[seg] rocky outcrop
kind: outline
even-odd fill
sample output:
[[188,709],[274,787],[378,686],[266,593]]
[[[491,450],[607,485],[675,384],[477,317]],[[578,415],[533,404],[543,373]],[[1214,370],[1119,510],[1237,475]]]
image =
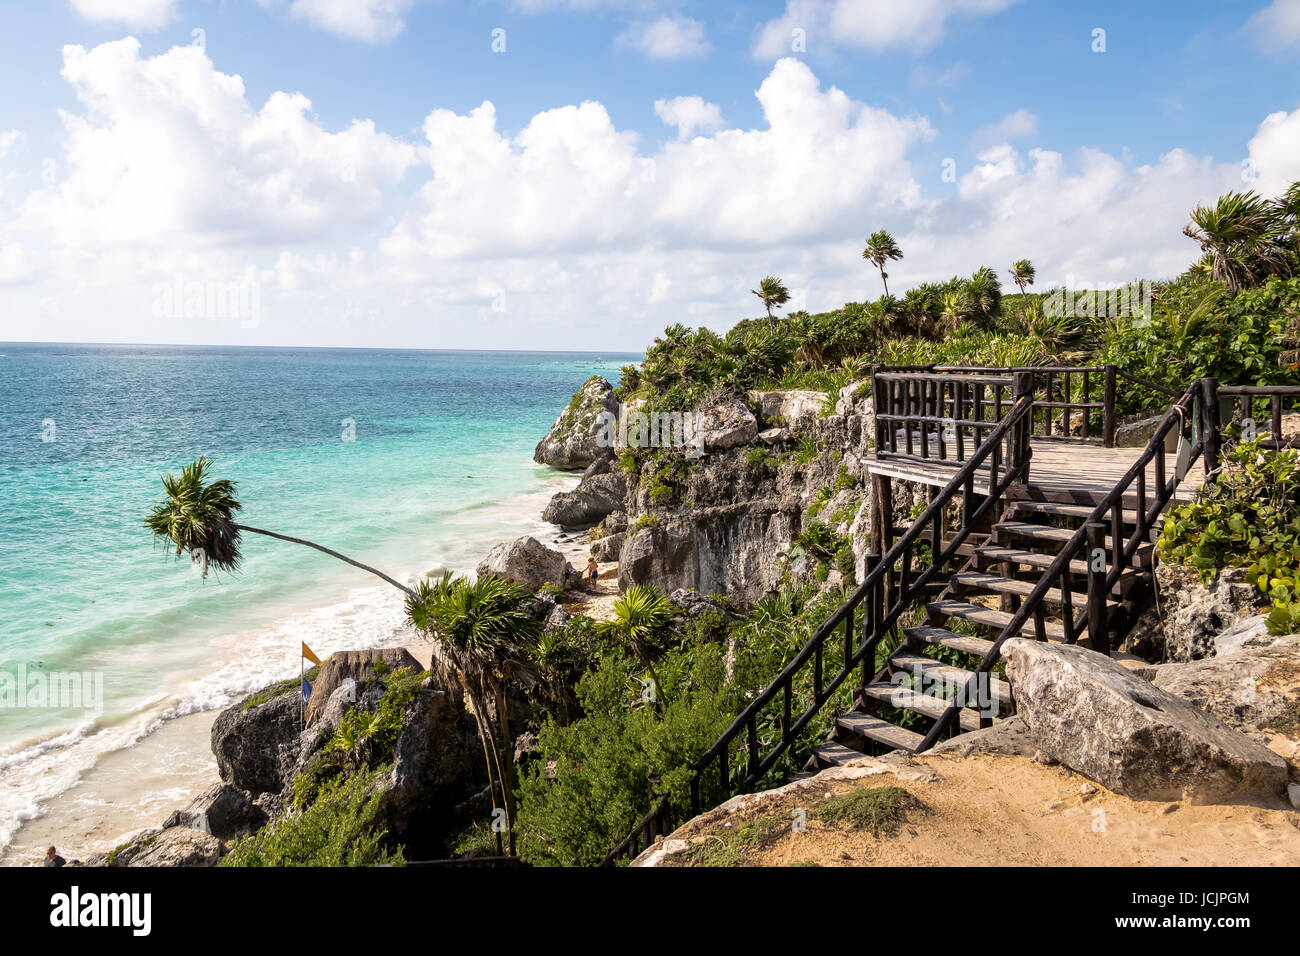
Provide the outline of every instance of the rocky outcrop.
[[[310,727],[316,722],[341,685],[350,682],[355,685],[363,684],[378,672],[390,672],[402,668],[409,668],[417,672],[424,669],[416,659],[404,648],[381,648],[352,651],[339,651],[329,657],[323,664],[313,684],[312,693],[305,710],[305,724]],[[337,716],[332,724],[337,728]]]
[[573,491],[556,493],[542,514],[543,520],[556,524],[567,530],[575,530],[593,527],[613,512],[623,508],[627,485],[624,475],[620,471],[608,471],[585,477]]
[[265,811],[254,803],[247,793],[227,783],[221,783],[212,786],[197,797],[183,810],[175,812],[164,821],[163,830],[179,827],[201,831],[222,840],[229,840],[255,831],[267,822],[268,817]]
[[[751,604],[775,589],[787,571],[797,577],[814,572],[814,562],[801,562],[791,544],[814,520],[826,524],[851,545],[859,578],[863,572],[869,547],[868,520],[870,501],[864,464],[873,430],[873,411],[869,389],[859,382],[842,389],[834,415],[822,415],[828,398],[821,392],[753,392],[757,416],[790,421],[769,444],[747,425],[754,412],[741,413],[734,402],[714,406],[732,408],[733,433],[705,438],[705,454],[697,459],[674,458],[670,449],[641,462],[630,478],[626,504],[633,528],[622,543],[619,558],[620,587],[650,583],[668,592],[681,588],[720,594],[740,604]],[[815,458],[785,450],[797,427],[800,440],[810,440],[818,447]],[[815,516],[808,510],[813,498],[834,493]],[[906,493],[895,495],[897,507],[907,507]],[[832,571],[824,583],[829,587],[838,572]],[[735,439],[746,443],[723,448]]]
[[757,419],[744,403],[735,398],[715,405],[700,412],[696,427],[705,451],[728,449],[753,442],[758,434]]
[[[1229,725],[1266,743],[1278,735],[1300,742],[1300,635],[1271,636],[1266,633],[1247,637],[1241,645],[1221,655],[1192,662],[1164,664],[1156,668],[1154,683],[1159,688],[1213,714]],[[1228,649],[1235,642],[1230,636],[1221,645]]]
[[786,391],[750,392],[748,398],[758,406],[762,421],[772,427],[786,429],[795,434],[802,434],[812,429],[828,403],[825,392],[802,390],[788,390]]
[[599,562],[609,562],[619,560],[622,548],[627,536],[626,532],[618,532],[598,539],[591,543],[590,553]]
[[569,567],[568,561],[560,551],[548,547],[532,536],[524,536],[513,541],[497,545],[477,567],[478,575],[492,574],[505,578],[534,591],[549,583],[560,586],[564,585]]
[[610,417],[617,418],[618,404],[613,395],[613,387],[603,377],[594,376],[584,384],[535,449],[534,461],[561,469],[585,469],[598,459],[612,453]]
[[1151,660],[1177,662],[1197,660],[1215,654],[1215,638],[1233,625],[1259,615],[1263,599],[1257,588],[1247,580],[1243,568],[1225,568],[1208,584],[1202,583],[1196,570],[1188,566],[1161,562],[1156,567],[1157,602],[1147,609],[1138,620],[1120,648]]
[[1284,759],[1205,711],[1147,682],[1111,659],[1081,647],[1012,638],[1004,644],[1003,653],[1019,713],[1042,753],[1117,793],[1141,800],[1186,800],[1196,803],[1228,803],[1255,800],[1276,801],[1284,797],[1288,773]]
[[383,786],[377,825],[395,835],[406,845],[425,848],[438,845],[451,827],[458,823],[454,809],[480,788],[482,761],[474,720],[466,710],[460,694],[439,688],[433,678],[426,678],[411,705],[405,710],[393,754],[393,767]]
[[301,709],[301,696],[298,681],[294,680],[288,688],[264,691],[245,698],[221,713],[212,726],[210,740],[221,781],[252,794],[280,791],[285,772],[296,760]]
[[140,867],[204,867],[215,866],[221,858],[224,848],[220,840],[208,833],[183,827],[172,827],[144,839],[133,853],[121,852],[115,862],[117,866]]

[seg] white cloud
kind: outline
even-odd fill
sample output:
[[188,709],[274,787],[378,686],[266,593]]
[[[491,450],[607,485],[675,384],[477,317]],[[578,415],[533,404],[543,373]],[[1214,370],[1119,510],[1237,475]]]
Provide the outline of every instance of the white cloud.
[[679,96],[670,100],[660,99],[654,102],[655,113],[665,124],[677,127],[679,139],[688,139],[698,132],[713,132],[724,125],[720,109],[717,104],[711,103],[698,96]]
[[1248,180],[1248,186],[1264,195],[1271,197],[1281,193],[1292,183],[1300,180],[1300,107],[1291,112],[1279,111],[1266,117],[1249,143],[1249,158],[1252,170],[1258,176],[1258,180]]
[[1036,134],[1038,129],[1038,118],[1034,113],[1022,108],[1004,117],[995,123],[982,127],[972,136],[971,147],[978,152],[993,146],[1009,143],[1015,140]]
[[1300,0],[1273,0],[1271,5],[1257,12],[1248,20],[1246,28],[1254,37],[1259,46],[1270,51],[1277,51],[1300,42]]
[[787,0],[784,14],[759,27],[754,53],[757,58],[768,59],[791,53],[792,31],[802,30],[809,51],[841,46],[877,52],[894,48],[925,50],[943,38],[948,21],[954,17],[991,15],[1006,9],[1018,0],[911,0],[883,3],[878,0]]
[[23,133],[15,128],[7,131],[0,130],[0,158],[3,158],[23,144],[25,141],[25,137]]
[[697,59],[705,56],[711,48],[705,37],[703,23],[682,15],[670,15],[648,22],[635,23],[615,40],[618,44],[631,46],[651,60],[666,60]]
[[372,43],[382,43],[393,39],[405,29],[404,18],[415,0],[294,0],[290,9],[291,15],[305,20],[313,26],[340,36]]
[[96,22],[119,24],[138,30],[158,29],[172,20],[177,12],[175,0],[70,0],[75,11],[84,18]]
[[[761,275],[778,274],[816,311],[878,295],[880,286],[860,256],[864,235],[886,227],[898,236],[907,257],[891,270],[891,291],[989,264],[1002,271],[1016,258],[1033,258],[1043,287],[1067,279],[1099,284],[1177,274],[1197,253],[1180,231],[1191,207],[1241,185],[1242,166],[1173,149],[1147,166],[1091,149],[1067,155],[995,143],[961,174],[955,193],[910,155],[934,133],[925,118],[900,117],[821,83],[808,66],[793,58],[778,61],[755,93],[763,116],[751,129],[727,128],[713,104],[691,96],[655,102],[656,111],[681,136],[659,143],[617,127],[603,104],[588,102],[541,111],[519,129],[502,130],[490,101],[466,113],[435,108],[425,119],[421,146],[388,137],[363,120],[336,132],[321,127],[302,94],[276,93],[259,106],[249,102],[241,78],[221,73],[192,46],[142,59],[134,39],[66,49],[64,75],[77,99],[67,114],[59,180],[0,210],[0,282],[6,283],[0,338],[539,348],[639,348],[673,320],[724,328],[740,316],[759,314],[750,290]],[[156,321],[149,313],[154,283],[177,272],[189,280],[254,278],[261,283],[262,324],[248,331],[235,323]],[[1264,192],[1298,175],[1299,109],[1264,118],[1248,147]],[[405,175],[416,189],[404,197],[391,187]]]

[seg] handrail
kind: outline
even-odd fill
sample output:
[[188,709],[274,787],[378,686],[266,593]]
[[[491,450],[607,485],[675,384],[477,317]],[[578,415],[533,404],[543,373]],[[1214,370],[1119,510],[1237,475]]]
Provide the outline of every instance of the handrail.
[[[882,557],[873,560],[863,580],[850,597],[820,625],[799,652],[722,733],[691,767],[691,802],[693,813],[701,810],[700,784],[705,771],[717,760],[723,790],[730,790],[730,773],[727,763],[728,748],[743,733],[748,735],[749,763],[740,788],[744,792],[767,772],[860,663],[865,684],[868,653],[874,668],[875,647],[943,566],[955,556],[981,516],[998,505],[1003,491],[1026,473],[1028,466],[1028,420],[1033,408],[1032,395],[1021,395],[975,452],[942,489],[935,494],[924,511]],[[603,865],[610,865],[621,856],[636,854],[644,834],[647,846],[657,835],[667,832],[671,808],[665,795],[607,855]],[[758,756],[757,721],[761,711],[780,695],[785,695],[781,739],[765,757]],[[802,667],[813,659],[815,666],[813,703],[795,720],[792,714],[793,680]],[[844,623],[844,664],[829,682],[822,681],[822,661],[826,640]],[[961,526],[944,547],[941,521],[944,508],[959,492],[964,494],[965,512]],[[931,550],[929,566],[908,582],[913,547],[929,524]],[[978,506],[973,505],[975,472],[991,457],[989,493]],[[885,581],[900,560],[902,581],[893,604],[887,611],[881,606]],[[854,613],[865,601],[868,606],[862,622],[861,644],[853,650]],[[1011,433],[1020,451],[1013,459],[1001,463],[1001,442]],[[1004,466],[1003,478],[998,478],[999,464]]]
[[[1206,394],[1205,380],[1197,380],[1168,411],[1142,453],[1080,527],[1072,535],[1026,597],[967,681],[965,697],[958,695],[958,700],[967,699],[977,688],[980,673],[986,673],[999,658],[1005,641],[1019,634],[1033,614],[1037,626],[1042,624],[1044,596],[1059,581],[1063,600],[1067,642],[1071,644],[1086,619],[1092,648],[1108,654],[1105,609],[1106,599],[1146,534],[1173,494],[1181,477],[1176,474],[1167,480],[1164,464],[1165,439],[1177,422],[1181,429],[1189,413],[1194,413]],[[1088,608],[1076,618],[1069,604],[1070,593],[1069,566],[1083,547],[1100,547],[1108,513],[1112,539],[1112,559],[1104,576],[1095,570],[1094,562],[1089,561]],[[1138,518],[1134,534],[1126,540],[1121,533],[1125,492],[1136,483],[1138,487]],[[941,737],[958,713],[955,705],[934,723],[918,750],[927,749]],[[1146,467],[1156,462],[1156,495],[1149,510],[1146,506]],[[1194,462],[1205,450],[1204,417],[1198,417],[1197,439],[1193,446],[1190,461]]]

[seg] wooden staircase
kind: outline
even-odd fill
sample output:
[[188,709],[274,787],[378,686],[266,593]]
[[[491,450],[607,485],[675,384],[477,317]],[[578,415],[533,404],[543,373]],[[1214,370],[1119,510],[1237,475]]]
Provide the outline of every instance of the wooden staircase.
[[[943,735],[964,733],[997,724],[1013,706],[1010,685],[979,664],[996,658],[996,640],[1017,636],[1057,643],[1083,643],[1107,653],[1123,637],[1152,581],[1153,543],[1138,546],[1132,562],[1105,595],[1106,640],[1096,643],[1088,633],[1088,561],[1071,559],[1067,566],[1068,591],[1060,585],[1046,589],[1032,617],[1015,623],[1015,614],[1083,522],[1092,515],[1098,503],[1082,504],[1093,492],[1045,492],[1031,485],[1015,485],[1008,489],[1002,515],[983,542],[965,546],[966,564],[950,575],[939,597],[925,605],[923,622],[899,628],[900,642],[876,675],[859,691],[854,709],[838,717],[828,741],[814,749],[806,770],[824,769],[862,756],[894,750],[916,753],[932,745],[931,733],[942,720],[949,724]],[[1126,539],[1137,525],[1137,510],[1123,510],[1120,536]],[[1108,534],[1101,541],[1108,550],[1115,544]],[[1156,537],[1154,522],[1147,536]],[[1067,613],[1076,623],[1067,625]]]

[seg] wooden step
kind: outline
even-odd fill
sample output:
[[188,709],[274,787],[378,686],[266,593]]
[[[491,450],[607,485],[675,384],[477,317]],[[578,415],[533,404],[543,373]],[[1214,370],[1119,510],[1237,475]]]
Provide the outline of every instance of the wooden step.
[[[977,550],[977,557],[987,564],[1009,563],[1015,565],[1024,565],[1044,569],[1049,568],[1057,558],[1056,554],[1039,552],[999,546],[984,546]],[[1084,560],[1074,559],[1069,562],[1069,569],[1073,574],[1084,575],[1088,574],[1088,565]],[[1121,572],[1121,579],[1134,577],[1137,572],[1130,566]]]
[[886,745],[894,749],[914,753],[924,740],[922,735],[887,722],[877,717],[857,712],[850,712],[839,717],[836,724],[842,731]]
[[[1012,622],[1014,614],[984,607],[953,599],[945,599],[927,604],[927,608],[933,613],[949,617],[956,617],[984,625],[994,629],[1000,633]],[[1044,631],[1050,641],[1064,642],[1066,638],[1064,625],[1053,621],[1045,621]],[[1032,615],[1020,626],[1020,633],[1035,637],[1037,633],[1034,619]],[[1083,635],[1082,630],[1075,638],[1080,640]]]
[[[972,671],[960,667],[944,664],[930,657],[904,651],[898,651],[889,660],[890,668],[914,675],[918,669],[928,678],[942,681],[949,685],[965,685],[973,675]],[[993,697],[1000,702],[1010,702],[1012,698],[1010,685],[1006,682],[990,675],[987,679],[989,689]]]
[[[1024,512],[1087,519],[1091,517],[1095,510],[1095,506],[1054,502],[1044,502],[1028,500],[1016,500],[1008,503],[1011,511]],[[1123,509],[1121,513],[1122,521],[1136,527],[1138,514],[1136,510]],[[1160,514],[1155,520],[1156,525],[1163,521],[1164,515]]]
[[[867,685],[862,690],[863,695],[897,708],[912,711],[936,720],[942,717],[952,706],[952,702],[942,698],[917,692],[905,687],[888,682],[880,682]],[[973,709],[963,706],[958,712],[959,724],[962,730],[979,730],[980,720],[979,714]]]
[[[996,525],[995,529],[1004,533],[1037,541],[1055,542],[1063,544],[1070,541],[1076,535],[1076,530],[1059,528],[1024,522],[1004,521]],[[1135,557],[1148,553],[1153,545],[1149,543],[1139,544]],[[1107,549],[1111,546],[1111,537],[1108,532],[1104,537]]]
[[814,760],[821,766],[839,766],[851,760],[862,758],[865,754],[848,747],[841,743],[833,741],[829,741],[814,748],[813,753]]
[[[978,588],[999,593],[1028,596],[1037,585],[1037,581],[1023,581],[978,571],[962,571],[953,574],[949,581],[964,587]],[[1070,595],[1076,613],[1086,607],[1087,597],[1086,593],[1071,590]],[[1045,600],[1060,605],[1063,601],[1063,591],[1059,588],[1051,588],[1044,595]]]
[[982,658],[993,648],[994,642],[982,638],[956,633],[941,627],[926,625],[903,629],[904,636],[929,644],[946,647]]

